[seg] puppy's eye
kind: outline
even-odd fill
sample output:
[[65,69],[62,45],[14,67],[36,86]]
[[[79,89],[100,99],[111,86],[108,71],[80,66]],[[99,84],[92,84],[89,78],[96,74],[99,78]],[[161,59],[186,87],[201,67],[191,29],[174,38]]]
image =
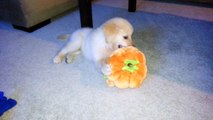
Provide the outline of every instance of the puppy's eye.
[[128,36],[123,36],[124,39],[128,39]]

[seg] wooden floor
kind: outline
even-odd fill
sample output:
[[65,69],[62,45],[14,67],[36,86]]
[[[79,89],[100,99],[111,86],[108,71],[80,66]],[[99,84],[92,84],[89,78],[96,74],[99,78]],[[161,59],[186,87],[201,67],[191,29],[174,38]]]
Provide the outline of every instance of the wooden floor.
[[[213,22],[213,8],[202,7],[198,6],[187,5],[181,4],[172,3],[158,2],[153,1],[137,0],[137,11],[144,11],[154,13],[165,13],[188,18],[201,20]],[[128,6],[128,0],[96,0],[92,3],[94,4],[98,4],[115,7],[122,8],[127,8]]]

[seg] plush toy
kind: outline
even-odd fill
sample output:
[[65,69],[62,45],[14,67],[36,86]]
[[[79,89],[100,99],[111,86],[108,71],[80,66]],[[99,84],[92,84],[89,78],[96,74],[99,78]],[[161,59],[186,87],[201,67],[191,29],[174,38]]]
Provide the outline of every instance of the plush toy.
[[11,99],[8,99],[5,97],[3,92],[1,90],[0,92],[0,118],[3,114],[3,113],[7,111],[16,105],[18,103],[16,101],[10,98]]
[[108,64],[111,66],[112,72],[110,75],[106,76],[108,86],[112,86],[111,87],[115,86],[119,88],[135,88],[140,87],[140,86],[145,78],[147,73],[146,59],[145,58],[144,54],[136,48],[134,47],[125,47],[117,50],[111,55],[108,61]]

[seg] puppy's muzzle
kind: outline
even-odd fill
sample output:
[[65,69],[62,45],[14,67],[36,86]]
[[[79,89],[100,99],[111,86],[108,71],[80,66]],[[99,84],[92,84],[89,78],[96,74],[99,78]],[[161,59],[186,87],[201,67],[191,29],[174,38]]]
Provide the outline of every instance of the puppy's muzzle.
[[129,46],[137,47],[133,44],[125,46],[121,45],[118,45],[118,48],[121,48]]

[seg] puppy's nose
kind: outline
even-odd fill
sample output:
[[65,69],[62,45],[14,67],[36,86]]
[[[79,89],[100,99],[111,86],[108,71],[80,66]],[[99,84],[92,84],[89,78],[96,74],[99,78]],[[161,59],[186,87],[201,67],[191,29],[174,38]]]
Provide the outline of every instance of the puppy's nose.
[[118,48],[122,48],[123,46],[122,45],[118,45]]

